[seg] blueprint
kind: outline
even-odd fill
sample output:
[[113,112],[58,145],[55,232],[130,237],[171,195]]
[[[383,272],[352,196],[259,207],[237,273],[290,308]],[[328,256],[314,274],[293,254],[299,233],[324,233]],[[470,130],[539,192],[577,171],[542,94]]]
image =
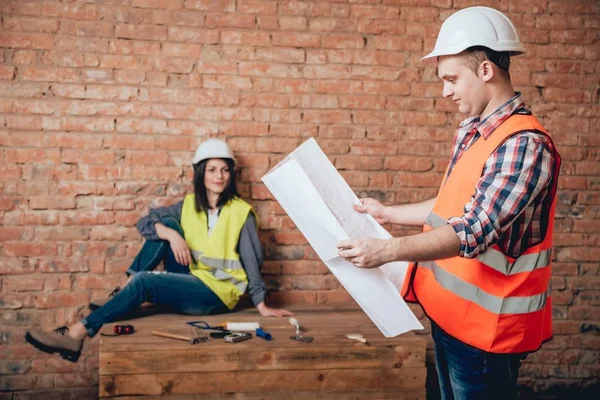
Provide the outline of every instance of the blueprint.
[[372,216],[356,212],[351,205],[361,202],[320,148],[315,140],[311,138],[292,152],[263,177],[262,180],[328,268],[386,337],[392,337],[410,330],[424,329],[401,297],[400,292],[407,268],[407,262],[393,262],[376,269],[360,269],[338,255],[337,243],[343,240],[369,237],[386,239],[392,236],[378,224]]

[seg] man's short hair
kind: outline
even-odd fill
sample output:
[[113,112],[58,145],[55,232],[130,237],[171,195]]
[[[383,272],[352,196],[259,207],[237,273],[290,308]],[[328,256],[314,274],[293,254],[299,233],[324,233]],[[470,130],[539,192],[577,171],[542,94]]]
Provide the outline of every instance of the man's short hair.
[[510,72],[509,72],[511,63],[510,56],[510,52],[498,52],[483,46],[475,46],[467,49],[458,55],[462,57],[465,64],[476,74],[479,66],[482,62],[488,60],[498,67],[504,77],[510,81]]

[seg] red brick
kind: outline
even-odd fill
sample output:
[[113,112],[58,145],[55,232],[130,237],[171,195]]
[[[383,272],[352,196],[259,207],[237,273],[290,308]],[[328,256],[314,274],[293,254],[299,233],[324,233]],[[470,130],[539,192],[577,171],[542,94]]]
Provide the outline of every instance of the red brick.
[[318,304],[338,304],[351,305],[355,304],[354,300],[350,297],[349,293],[345,290],[329,290],[325,291],[317,291],[317,297],[315,301]]
[[23,234],[23,228],[19,227],[12,227],[0,226],[0,242],[3,241],[15,241],[20,240]]
[[237,5],[237,11],[242,13],[257,14],[261,14],[265,15],[276,14],[277,8],[277,2],[269,0],[238,0]]
[[265,63],[253,62],[239,62],[239,72],[241,75],[254,76],[266,76],[282,78],[296,78],[301,77],[301,71],[297,66],[289,65]]
[[205,15],[199,12],[186,10],[182,11],[162,9],[153,10],[152,17],[153,23],[164,25],[175,25],[198,26],[196,27],[204,26],[205,19]]
[[345,49],[362,49],[365,45],[365,40],[362,36],[358,35],[328,35],[323,37],[322,42],[322,48]]
[[42,5],[42,15],[45,16],[65,17],[69,18],[90,20],[99,17],[98,9],[95,4],[85,4],[83,5],[75,3],[67,3],[45,2]]
[[67,307],[79,306],[89,301],[88,293],[57,292],[59,293],[41,293],[36,296],[35,303],[37,308],[45,309]]
[[135,56],[130,56],[110,54],[108,55],[103,55],[100,60],[99,68],[112,69],[136,70],[147,71],[152,71],[152,65],[149,60],[141,57]]
[[21,33],[5,32],[0,35],[0,46],[5,47],[14,48],[37,49],[52,49],[54,46],[54,37],[49,34],[31,34]]
[[281,16],[279,19],[279,27],[283,30],[307,30],[307,18],[299,16],[295,17],[291,17]]
[[146,8],[161,9],[182,9],[183,7],[184,0],[133,0],[132,5],[134,7]]
[[257,151],[261,152],[280,153],[287,153],[293,150],[300,144],[298,140],[291,138],[287,139],[283,138],[258,138],[257,141]]
[[257,48],[256,51],[256,60],[272,61],[288,63],[303,63],[305,60],[305,51],[301,49],[275,48]]
[[310,31],[321,32],[353,32],[357,31],[358,27],[358,21],[354,19],[338,18],[315,18],[309,20],[308,28]]
[[[37,52],[34,50],[18,50],[14,52],[12,59],[14,64],[35,64],[37,57]],[[4,77],[3,79],[12,79],[12,75],[10,78],[5,78],[6,73],[4,72],[0,76]],[[3,66],[3,70],[7,68],[6,66]]]
[[66,82],[76,82],[78,79],[78,73],[75,69],[63,68],[42,67],[34,66],[24,66],[19,68],[19,74],[22,78],[22,79],[35,81]]
[[382,157],[360,156],[356,156],[336,156],[334,164],[338,170],[365,170],[367,171],[380,170],[383,166],[383,161]]
[[397,19],[400,13],[399,7],[384,6],[376,5],[351,5],[351,16],[364,19]]
[[146,40],[167,40],[167,28],[162,26],[146,25],[123,24],[119,24],[115,26],[115,34],[117,38],[135,39]]
[[58,163],[59,157],[59,150],[57,149],[43,150],[45,149],[9,149],[5,151],[6,157],[6,161],[10,163],[19,163],[38,162],[42,160],[49,162]]
[[33,2],[9,1],[1,3],[3,14],[14,14],[23,15],[42,16],[42,8],[40,2]]
[[235,0],[185,0],[184,4],[185,8],[187,8],[205,11],[212,11],[231,12],[235,11]]
[[415,51],[419,52],[423,50],[423,46],[421,41],[410,40],[406,40],[406,37],[400,36],[382,36],[380,37],[369,37],[367,40],[367,47],[382,50],[407,51]]
[[313,34],[299,33],[276,32],[271,35],[272,39],[272,45],[276,46],[297,47],[302,47],[306,48],[315,47],[321,47],[321,36]]
[[10,257],[28,257],[51,256],[55,256],[57,253],[57,245],[53,243],[19,243],[7,242],[3,244],[3,254]]
[[133,165],[158,165],[156,166],[167,165],[169,158],[167,153],[163,151],[128,151],[125,158],[127,162]]
[[256,23],[256,17],[253,15],[243,15],[237,14],[228,13],[224,14],[210,14],[206,16],[205,27],[223,27],[244,28],[248,29],[254,27]]
[[386,103],[386,99],[380,96],[339,96],[339,103],[341,108],[362,109],[383,109]]
[[168,40],[177,42],[182,41],[182,42],[203,43],[213,44],[219,42],[219,31],[215,30],[193,28],[183,27],[168,27]]
[[50,196],[48,197],[30,197],[29,204],[31,209],[75,209],[75,200],[73,197],[61,196]]
[[94,21],[84,21],[66,20],[62,20],[60,26],[59,34],[74,36],[106,37],[113,37],[114,33],[114,24],[108,22]]
[[271,30],[276,30],[280,29],[279,19],[277,16],[273,15],[269,15],[265,16],[258,16],[256,17],[256,21],[257,27],[260,29]]
[[581,0],[577,1],[557,0],[549,3],[548,7],[548,11],[552,14],[587,14],[597,12],[597,6],[592,2],[583,1]]
[[5,16],[3,19],[3,28],[8,31],[28,32],[47,33],[57,33],[59,26],[59,20],[34,18],[19,16]]

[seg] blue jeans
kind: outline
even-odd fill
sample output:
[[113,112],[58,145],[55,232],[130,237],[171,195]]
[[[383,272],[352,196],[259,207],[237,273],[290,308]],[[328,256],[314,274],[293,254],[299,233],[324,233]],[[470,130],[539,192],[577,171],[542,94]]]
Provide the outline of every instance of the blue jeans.
[[435,351],[436,365],[442,400],[466,400],[493,399],[504,400],[517,399],[517,381],[519,368],[526,354],[493,354],[475,348],[464,343],[444,332],[441,328],[431,321],[432,336],[435,344]]
[[[204,315],[224,313],[230,311],[212,290],[207,287],[202,281],[191,274],[188,266],[177,263],[168,241],[156,240],[146,241],[126,273],[133,276],[132,280],[103,306],[93,312],[82,320],[89,336],[93,336],[99,331],[103,324],[121,319],[139,308],[144,302],[165,305],[179,313],[194,315]],[[171,217],[166,217],[160,220],[162,224],[177,231],[183,236],[183,230],[177,220]],[[163,260],[165,272],[157,272],[153,271]]]

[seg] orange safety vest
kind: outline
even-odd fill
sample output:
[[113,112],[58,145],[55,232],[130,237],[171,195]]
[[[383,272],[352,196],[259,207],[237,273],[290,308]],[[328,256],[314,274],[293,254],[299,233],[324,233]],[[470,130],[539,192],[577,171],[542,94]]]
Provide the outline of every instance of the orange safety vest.
[[[447,333],[465,343],[490,353],[518,353],[534,351],[552,337],[551,261],[557,180],[560,167],[560,157],[550,139],[549,145],[554,157],[554,169],[550,192],[542,205],[544,217],[549,219],[547,233],[541,242],[527,249],[522,255],[515,259],[503,253],[497,245],[492,246],[484,253],[473,259],[458,257],[410,264],[402,291],[404,299],[410,302],[418,301],[428,316]],[[520,132],[529,131],[548,134],[533,116],[515,114],[502,123],[489,138],[477,140],[461,157],[439,191],[434,207],[423,228],[424,232],[447,224],[449,218],[464,215],[464,207],[470,200],[487,160],[498,147],[510,137]]]

